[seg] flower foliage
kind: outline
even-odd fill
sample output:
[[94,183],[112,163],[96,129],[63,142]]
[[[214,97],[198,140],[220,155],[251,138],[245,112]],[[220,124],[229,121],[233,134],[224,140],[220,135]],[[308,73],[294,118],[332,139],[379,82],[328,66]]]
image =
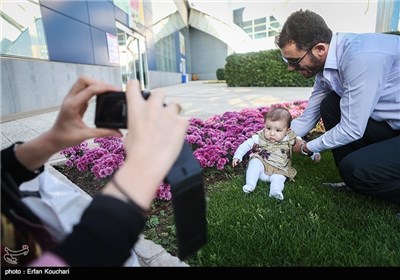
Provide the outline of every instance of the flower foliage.
[[172,196],[171,191],[171,187],[170,185],[165,183],[161,183],[158,188],[156,192],[156,198],[160,200],[163,200],[167,201],[171,200]]
[[[202,168],[216,168],[222,171],[231,160],[238,146],[256,132],[262,129],[264,125],[264,116],[271,108],[278,107],[284,107],[289,110],[293,118],[298,117],[304,111],[307,101],[296,101],[292,103],[283,103],[275,104],[269,107],[263,107],[252,109],[244,109],[238,112],[227,112],[221,115],[216,115],[211,117],[204,121],[197,118],[191,118],[189,121],[189,126],[186,138],[187,142],[192,145],[193,153]],[[60,152],[67,158],[65,165],[69,167],[75,167],[82,172],[91,172],[98,179],[108,178],[113,175],[118,168],[124,164],[125,154],[122,138],[118,137],[107,137],[103,138],[97,138],[93,141],[96,145],[89,147],[88,143],[84,142],[77,146],[66,149]],[[156,193],[156,198],[162,200],[171,200],[170,184],[160,183],[159,187]]]
[[[62,150],[60,153],[68,159],[64,164],[68,167],[75,168],[81,172],[87,172],[94,175],[95,179],[106,179],[113,175],[118,168],[124,164],[125,154],[122,137],[103,137],[101,138],[95,138],[93,147],[89,147],[88,143],[84,142],[76,146]],[[171,199],[170,184],[161,183],[157,191],[156,196],[157,199],[169,201]]]
[[75,167],[82,172],[90,171],[98,179],[106,178],[113,174],[124,162],[125,154],[122,139],[119,137],[106,137],[102,138],[97,138],[93,141],[99,145],[90,149],[87,142],[84,142],[77,146],[62,150],[61,152],[67,159],[66,166]]

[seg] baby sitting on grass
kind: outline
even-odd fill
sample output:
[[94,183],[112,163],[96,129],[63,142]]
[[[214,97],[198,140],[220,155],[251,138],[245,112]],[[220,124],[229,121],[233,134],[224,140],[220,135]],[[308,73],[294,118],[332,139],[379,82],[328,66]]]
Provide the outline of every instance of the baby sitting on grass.
[[[232,166],[235,167],[241,162],[244,155],[251,150],[250,159],[246,174],[246,183],[243,187],[244,193],[249,193],[255,190],[258,179],[263,181],[270,182],[270,189],[269,196],[282,200],[284,199],[283,195],[284,183],[287,178],[294,181],[297,171],[291,166],[292,152],[292,147],[296,141],[296,134],[290,129],[290,125],[292,118],[290,113],[286,108],[278,107],[270,110],[265,116],[264,121],[265,127],[241,144],[236,151],[233,157]],[[320,162],[321,157],[319,153],[314,153],[310,158],[316,162]]]

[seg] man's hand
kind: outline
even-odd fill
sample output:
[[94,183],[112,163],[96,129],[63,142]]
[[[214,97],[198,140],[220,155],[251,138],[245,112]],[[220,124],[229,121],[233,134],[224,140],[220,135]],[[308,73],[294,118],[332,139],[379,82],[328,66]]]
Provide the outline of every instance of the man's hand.
[[235,167],[240,163],[240,160],[236,158],[234,158],[232,162],[232,166]]
[[321,159],[321,157],[320,153],[312,153],[314,154],[310,157],[315,163],[319,163]]
[[296,138],[295,146],[294,144],[292,147],[293,152],[297,153],[301,153],[301,146],[304,142],[305,145],[306,141],[302,140],[304,139]]

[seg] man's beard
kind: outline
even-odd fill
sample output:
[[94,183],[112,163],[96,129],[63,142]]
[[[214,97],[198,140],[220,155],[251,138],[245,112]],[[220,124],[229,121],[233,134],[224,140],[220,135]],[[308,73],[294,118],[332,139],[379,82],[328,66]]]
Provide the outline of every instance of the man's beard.
[[313,66],[305,67],[300,67],[296,69],[297,72],[307,79],[312,77],[316,75],[319,72],[323,70],[324,66],[324,62],[322,62],[318,61],[316,57],[310,51],[310,59]]

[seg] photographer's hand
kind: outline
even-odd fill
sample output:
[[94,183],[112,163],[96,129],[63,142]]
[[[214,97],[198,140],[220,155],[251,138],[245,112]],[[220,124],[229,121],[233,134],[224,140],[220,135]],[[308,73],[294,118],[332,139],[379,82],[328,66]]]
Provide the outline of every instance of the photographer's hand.
[[89,100],[94,96],[105,92],[119,90],[115,87],[86,77],[80,77],[76,83],[71,88],[69,92],[63,100],[59,113],[55,122],[51,129],[32,140],[21,145],[16,148],[16,156],[21,163],[27,168],[31,170],[35,170],[41,166],[55,153],[65,148],[77,145],[90,138],[110,136],[121,136],[120,132],[116,130],[92,128],[88,127],[82,120],[83,116],[87,109]]
[[[175,103],[164,105],[164,94],[157,92],[153,92],[146,102],[141,95],[138,81],[130,81],[127,86],[128,122],[128,128],[129,132],[125,139],[125,149],[127,156],[124,164],[116,174],[114,180],[122,187],[124,192],[143,209],[148,209],[158,186],[163,180],[177,158],[182,148],[186,135],[188,124],[187,118],[178,115],[179,106]],[[126,197],[110,182],[103,192],[126,201]]]
[[60,112],[55,123],[50,131],[56,140],[60,140],[59,146],[62,148],[78,145],[83,141],[90,138],[112,136],[123,136],[119,131],[110,129],[90,128],[82,120],[84,114],[88,106],[89,100],[94,96],[105,92],[119,90],[115,87],[86,77],[81,77],[74,85],[65,98],[61,106]]

